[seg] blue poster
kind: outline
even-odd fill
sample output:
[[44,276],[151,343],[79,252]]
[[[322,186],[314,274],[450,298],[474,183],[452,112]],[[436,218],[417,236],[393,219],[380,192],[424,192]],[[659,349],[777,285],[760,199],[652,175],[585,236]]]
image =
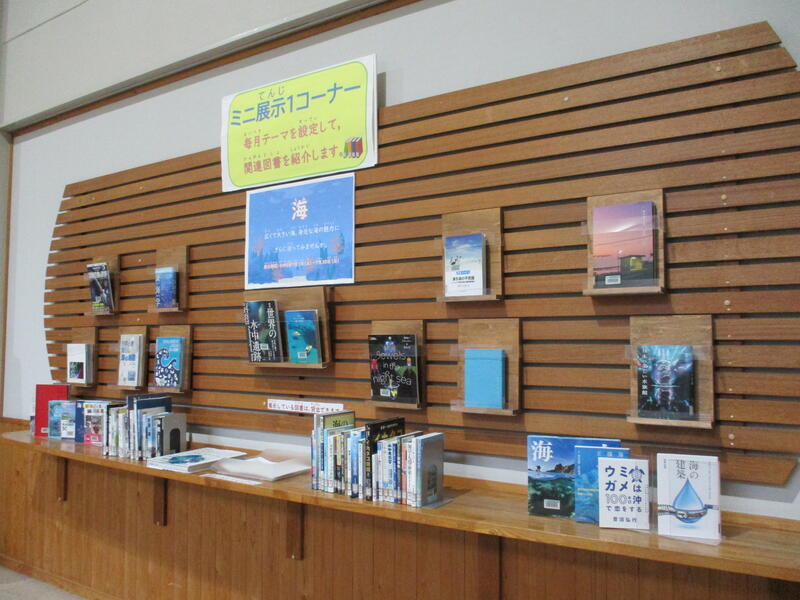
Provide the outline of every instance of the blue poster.
[[269,187],[247,192],[245,276],[245,289],[257,289],[354,283],[354,174],[341,175]]

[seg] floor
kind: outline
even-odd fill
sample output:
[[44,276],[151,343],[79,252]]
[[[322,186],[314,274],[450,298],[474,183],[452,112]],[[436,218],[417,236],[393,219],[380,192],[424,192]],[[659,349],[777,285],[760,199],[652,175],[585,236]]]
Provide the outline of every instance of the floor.
[[80,597],[70,594],[52,586],[35,579],[30,578],[0,566],[0,600],[80,600]]

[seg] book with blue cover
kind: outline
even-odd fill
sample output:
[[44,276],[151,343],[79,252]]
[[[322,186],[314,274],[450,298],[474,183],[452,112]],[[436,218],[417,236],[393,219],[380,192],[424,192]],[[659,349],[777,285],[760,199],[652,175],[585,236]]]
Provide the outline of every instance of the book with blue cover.
[[473,233],[471,234],[445,236],[443,240],[444,248],[444,288],[446,297],[480,296],[486,294],[486,271],[485,236],[481,233]]
[[528,435],[527,440],[528,494],[528,511],[530,515],[553,516],[572,518],[575,507],[574,479],[575,469],[575,445],[619,447],[621,440],[615,439],[571,437],[540,435]]
[[575,477],[574,481],[575,491],[575,521],[599,524],[599,483],[598,461],[599,457],[614,458],[629,458],[629,448],[616,448],[575,445]]
[[287,348],[289,356],[289,362],[296,363],[305,363],[312,364],[321,362],[320,342],[317,310],[286,310],[284,314],[286,332]]
[[178,273],[175,267],[169,266],[164,267],[157,267],[155,270],[155,306],[157,309],[170,308],[178,308]]
[[464,406],[474,408],[504,409],[505,405],[505,386],[506,382],[505,373],[505,353],[503,349],[466,348],[464,358]]
[[52,439],[61,439],[61,423],[63,408],[63,404],[69,404],[69,401],[53,400],[48,403],[48,437]]
[[76,433],[76,402],[55,400],[49,402],[49,416],[48,437],[55,439],[59,439],[69,441],[75,441]]
[[184,349],[185,341],[183,337],[158,337],[156,340],[156,351],[154,364],[155,374],[155,387],[173,389],[181,389],[183,385],[184,353]]

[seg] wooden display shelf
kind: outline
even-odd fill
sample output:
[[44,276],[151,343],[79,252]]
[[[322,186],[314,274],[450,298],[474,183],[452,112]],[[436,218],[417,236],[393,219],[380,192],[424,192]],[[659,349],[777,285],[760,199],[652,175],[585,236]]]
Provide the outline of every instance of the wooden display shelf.
[[441,292],[437,300],[444,302],[462,302],[495,301],[503,299],[503,223],[502,210],[498,208],[487,209],[464,212],[443,214],[441,220],[443,254],[445,237],[478,233],[484,234],[485,245],[486,281],[486,294],[470,296],[445,296],[444,279],[446,266],[443,259],[443,275]]
[[[630,317],[630,346],[631,350],[630,371],[631,406],[627,421],[640,425],[682,427],[704,429],[712,429],[714,421],[714,372],[712,318],[708,315],[678,315],[672,316]],[[679,419],[638,416],[638,383],[637,348],[641,345],[690,345],[694,354],[693,377],[694,406],[696,419]]]
[[[279,315],[288,310],[316,310],[318,319],[318,331],[320,355],[321,361],[317,363],[298,363],[286,361],[274,362],[247,362],[252,366],[263,368],[318,369],[325,369],[331,365],[333,356],[330,331],[330,323],[331,319],[328,308],[329,294],[329,288],[322,286],[307,287],[272,289],[245,291],[244,296],[244,301],[269,300],[276,300]],[[288,353],[286,336],[283,319],[280,319],[284,350]]]
[[[657,294],[663,293],[665,288],[665,231],[663,190],[659,189],[590,197],[587,200],[588,260],[587,269],[587,284],[582,294],[591,296]],[[600,288],[595,287],[595,277],[592,262],[593,239],[592,234],[594,209],[600,207],[636,203],[640,202],[652,202],[654,210],[654,222],[653,239],[655,243],[654,258],[656,265],[655,280],[649,280],[649,285]]]
[[[35,437],[26,431],[2,434],[0,441],[64,459],[154,477],[154,500],[167,497],[161,481],[175,481],[245,494],[423,525],[616,555],[791,581],[800,582],[800,532],[794,524],[777,519],[739,518],[727,513],[723,514],[723,539],[719,545],[711,545],[659,536],[654,532],[609,529],[565,519],[531,516],[527,514],[526,486],[477,481],[446,476],[445,498],[449,501],[435,508],[419,508],[347,498],[310,489],[308,474],[252,486],[189,474],[150,469],[141,461],[103,456],[101,447]],[[160,507],[154,506],[154,522],[161,518]]]
[[425,327],[423,320],[385,320],[371,322],[370,335],[414,334],[416,337],[418,353],[417,360],[417,372],[419,395],[418,402],[413,404],[370,399],[370,405],[377,407],[408,410],[418,410],[424,407],[424,400],[422,396],[424,388],[425,361],[424,357]]

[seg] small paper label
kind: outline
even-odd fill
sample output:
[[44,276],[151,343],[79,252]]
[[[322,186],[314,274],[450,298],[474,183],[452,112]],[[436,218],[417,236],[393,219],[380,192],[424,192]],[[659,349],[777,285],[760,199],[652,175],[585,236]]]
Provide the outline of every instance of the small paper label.
[[333,403],[306,401],[285,399],[273,399],[271,398],[267,400],[267,409],[270,410],[316,414],[332,413],[344,410],[344,405],[341,403]]
[[605,284],[608,285],[619,285],[621,282],[621,276],[619,275],[607,275],[609,276],[605,276]]

